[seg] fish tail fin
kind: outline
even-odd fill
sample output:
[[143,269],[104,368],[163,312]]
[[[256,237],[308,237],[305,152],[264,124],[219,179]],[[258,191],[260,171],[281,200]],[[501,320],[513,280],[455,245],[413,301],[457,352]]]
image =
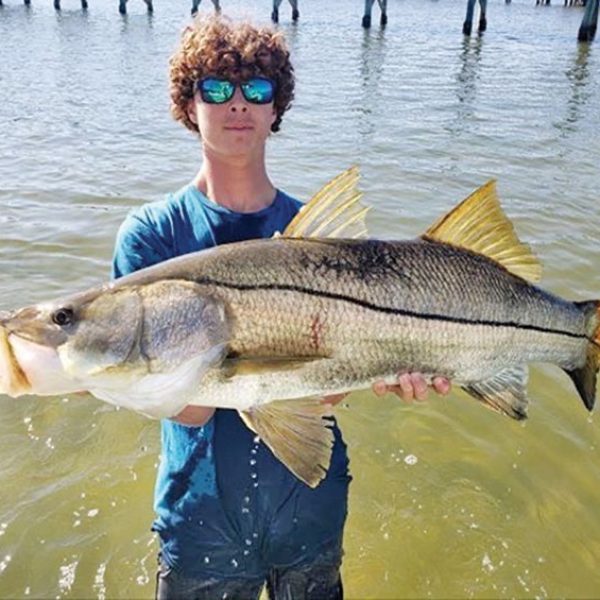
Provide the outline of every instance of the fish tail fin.
[[600,368],[600,300],[589,301],[577,303],[587,315],[587,327],[589,342],[587,347],[585,364],[581,367],[576,369],[566,371],[573,381],[581,397],[584,404],[589,411],[593,409],[596,397],[597,381],[597,375]]

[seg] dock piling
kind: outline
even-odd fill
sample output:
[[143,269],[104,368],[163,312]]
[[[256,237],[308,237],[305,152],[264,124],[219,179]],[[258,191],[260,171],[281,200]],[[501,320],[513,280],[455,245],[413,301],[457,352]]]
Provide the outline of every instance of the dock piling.
[[[367,29],[371,27],[372,17],[372,8],[376,0],[365,0],[364,14],[362,20],[362,27]],[[387,0],[377,0],[381,11],[380,23],[382,27],[386,26],[388,21],[387,12]]]
[[[283,0],[273,0],[273,6],[271,16],[271,20],[275,23],[279,23],[279,8]],[[300,15],[298,7],[298,0],[289,0],[290,4],[292,8],[292,21],[295,22],[298,20]]]
[[600,0],[587,0],[583,19],[578,32],[578,42],[590,42],[594,39],[597,29],[598,16]]
[[[191,15],[194,16],[198,13],[198,8],[202,0],[193,0],[192,4]],[[221,9],[219,0],[212,0],[213,5],[216,13],[222,12],[221,11]]]
[[[475,5],[478,0],[468,0],[466,16],[463,25],[463,34],[467,36],[472,34],[472,23],[475,10]],[[479,0],[480,12],[478,30],[479,33],[484,32],[487,28],[486,10],[487,6],[487,0]]]

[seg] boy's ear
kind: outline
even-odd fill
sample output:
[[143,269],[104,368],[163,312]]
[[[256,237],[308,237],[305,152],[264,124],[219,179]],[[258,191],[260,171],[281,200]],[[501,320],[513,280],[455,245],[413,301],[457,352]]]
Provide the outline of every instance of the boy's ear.
[[190,120],[191,121],[196,125],[198,125],[198,121],[196,109],[196,104],[194,99],[192,97],[192,99],[188,101],[187,108],[187,113]]

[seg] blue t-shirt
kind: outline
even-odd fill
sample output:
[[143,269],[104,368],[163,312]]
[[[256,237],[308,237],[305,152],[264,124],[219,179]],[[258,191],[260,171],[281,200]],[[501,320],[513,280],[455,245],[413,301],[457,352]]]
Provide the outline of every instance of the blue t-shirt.
[[[313,491],[294,477],[253,434],[244,424],[236,411],[218,409],[211,420],[202,427],[188,427],[169,420],[161,421],[162,450],[155,491],[155,510],[157,515],[153,528],[160,535],[162,560],[189,577],[215,577],[220,578],[263,577],[272,566],[302,565],[325,555],[335,562],[341,557],[342,530],[346,514],[348,482],[346,449],[338,429],[334,425],[335,441],[331,466],[327,478]],[[250,239],[272,237],[276,230],[282,232],[303,204],[278,190],[272,205],[253,213],[238,213],[211,202],[192,183],[165,200],[148,204],[132,211],[121,226],[117,238],[113,263],[113,276],[118,277],[171,258],[217,245]]]

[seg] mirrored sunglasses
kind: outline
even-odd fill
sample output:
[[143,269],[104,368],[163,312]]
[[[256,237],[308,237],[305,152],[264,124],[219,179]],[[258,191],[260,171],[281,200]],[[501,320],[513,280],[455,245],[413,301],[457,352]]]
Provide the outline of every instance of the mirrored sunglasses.
[[[231,100],[235,92],[237,84],[228,80],[214,77],[207,77],[196,82],[196,86],[200,94],[203,101],[210,104],[222,104]],[[253,77],[239,84],[244,97],[249,103],[258,104],[267,104],[273,101],[275,84],[272,80],[264,77]]]

